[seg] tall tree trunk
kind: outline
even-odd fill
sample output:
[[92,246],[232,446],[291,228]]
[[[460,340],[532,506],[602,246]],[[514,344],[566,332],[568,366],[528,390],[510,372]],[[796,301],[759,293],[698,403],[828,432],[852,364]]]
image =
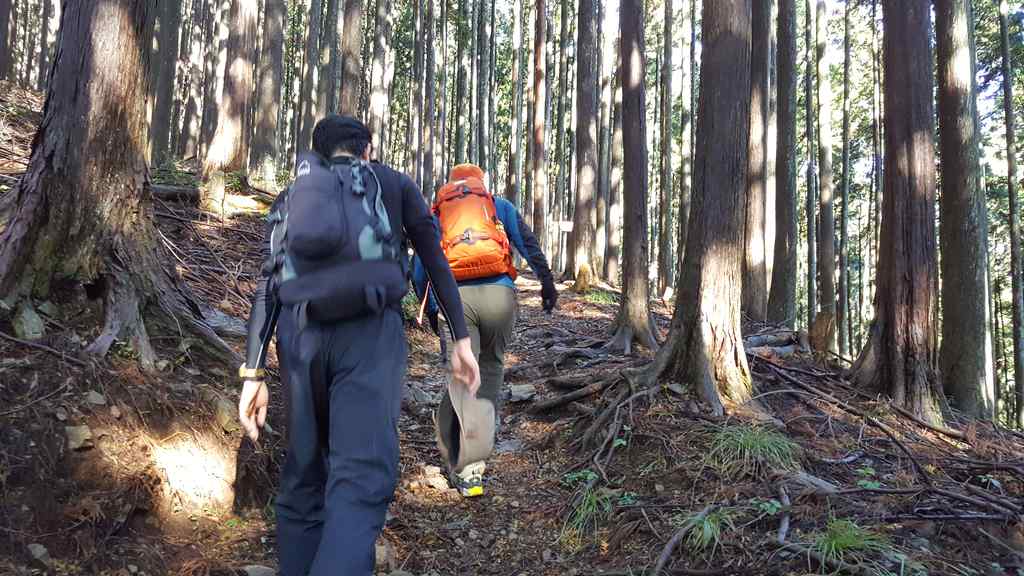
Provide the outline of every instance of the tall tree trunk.
[[302,108],[302,113],[300,127],[298,131],[298,151],[311,149],[313,129],[317,120],[316,115],[316,94],[318,94],[318,83],[321,79],[321,72],[318,65],[319,59],[319,43],[321,36],[321,27],[323,19],[323,0],[311,0],[306,40],[303,79],[300,100]]
[[704,46],[694,168],[694,190],[691,217],[701,225],[693,227],[688,237],[684,267],[680,272],[675,308],[669,340],[656,357],[652,371],[675,381],[692,383],[700,397],[717,414],[724,414],[723,397],[735,403],[747,402],[751,395],[751,377],[744,351],[741,330],[741,284],[744,255],[744,212],[742,208],[747,184],[751,82],[751,0],[717,0],[704,4],[702,27]]
[[673,188],[672,135],[673,109],[672,76],[673,72],[672,59],[673,27],[674,13],[673,8],[674,0],[664,0],[662,66],[660,83],[661,93],[660,124],[661,151],[660,156],[660,175],[661,180],[659,205],[658,244],[658,293],[663,296],[674,282],[672,276],[672,243],[671,239],[673,226],[672,213]]
[[545,141],[546,74],[545,39],[547,25],[545,9],[545,0],[534,0],[535,10],[534,53],[534,69],[532,124],[533,132],[531,146],[532,161],[531,165],[533,188],[532,196],[533,204],[533,230],[542,243],[546,236],[547,226],[545,220],[546,206]]
[[825,0],[817,0],[816,35],[818,147],[819,173],[819,214],[817,235],[818,245],[817,261],[820,290],[820,307],[815,322],[817,329],[813,331],[821,337],[816,344],[822,351],[835,349],[836,313],[835,266],[835,228],[833,206],[833,184],[831,112],[832,99],[829,66],[827,32],[829,11]]
[[468,6],[471,0],[458,0],[459,4],[457,24],[458,37],[457,42],[457,51],[458,69],[456,82],[457,86],[456,105],[458,109],[456,127],[455,164],[462,164],[466,159],[466,144],[469,114],[468,113],[469,104],[467,96],[468,87],[467,85],[470,73],[470,66],[467,43],[468,29]]
[[850,315],[849,256],[848,251],[850,187],[850,103],[851,21],[852,3],[847,2],[844,8],[844,42],[843,85],[842,166],[839,277],[839,304],[837,314],[837,324],[839,332],[839,353],[845,356],[850,349]]
[[392,0],[377,0],[376,17],[379,23],[378,32],[374,40],[373,62],[371,72],[371,82],[372,90],[370,100],[369,126],[374,139],[374,147],[379,158],[384,159],[386,152],[382,138],[385,128],[385,118],[388,107],[390,88],[394,73],[393,66],[389,65],[388,53],[392,50],[392,38],[394,26],[392,12]]
[[488,46],[487,17],[484,0],[478,0],[476,30],[477,37],[476,44],[476,108],[475,129],[476,163],[486,171],[489,156],[488,143],[488,130],[487,103],[490,97],[488,90],[488,76],[490,56],[490,51]]
[[689,230],[689,218],[691,206],[695,144],[696,93],[699,82],[696,63],[697,27],[698,12],[696,0],[682,0],[690,6],[683,26],[684,32],[683,50],[687,60],[682,73],[683,78],[681,99],[683,103],[681,117],[683,124],[680,136],[682,141],[680,163],[679,208],[677,234],[676,277],[683,269]]
[[1003,83],[1003,97],[1006,135],[1007,165],[1007,189],[1009,201],[1009,227],[1011,250],[1012,335],[1014,376],[1014,388],[1016,396],[1016,423],[1018,427],[1024,427],[1024,295],[1021,245],[1020,240],[1020,216],[1017,192],[1017,156],[1013,86],[1013,65],[1010,57],[1008,21],[1009,5],[1007,0],[1001,0],[999,5]]
[[796,125],[797,107],[797,72],[796,68],[797,48],[796,28],[797,24],[796,0],[780,0],[778,26],[778,149],[776,163],[776,230],[774,248],[774,265],[768,309],[768,321],[795,329],[797,318],[796,294],[797,290],[799,227],[797,209]]
[[194,0],[192,10],[191,33],[188,67],[188,87],[181,125],[182,134],[179,138],[176,153],[183,158],[198,154],[203,108],[203,94],[206,46],[207,40],[206,31],[211,15],[209,7],[209,0]]
[[170,155],[171,112],[174,100],[174,89],[181,14],[181,5],[176,2],[165,2],[161,8],[159,39],[159,49],[156,62],[151,65],[158,67],[157,74],[156,98],[151,123],[151,156],[153,165],[158,166],[164,163]]
[[[565,175],[571,160],[567,152],[566,140],[567,132],[565,124],[566,109],[571,93],[569,87],[569,57],[567,53],[570,30],[569,0],[560,0],[560,25],[559,44],[557,60],[559,64],[557,99],[556,107],[557,111],[557,117],[554,137],[555,141],[555,147],[552,153],[555,157],[557,174],[551,200],[554,211],[555,221],[552,231],[554,235],[552,245],[555,252],[560,252],[562,234],[559,225],[561,217],[562,200],[565,194],[566,180]],[[556,268],[560,267],[561,261],[560,254],[556,254],[554,258]],[[551,93],[553,99],[556,93]]]
[[600,108],[599,141],[599,168],[596,228],[597,238],[595,247],[598,271],[604,279],[608,281],[606,265],[608,253],[607,232],[609,221],[611,152],[611,140],[613,119],[612,114],[614,103],[613,90],[616,60],[615,47],[618,27],[616,21],[618,5],[610,3],[598,3],[600,11],[599,19],[600,33],[600,67],[601,73],[598,102]]
[[889,394],[895,404],[933,423],[941,422],[942,391],[937,374],[936,328],[934,322],[936,264],[934,152],[932,138],[920,138],[920,134],[934,134],[933,83],[931,67],[919,65],[933,60],[929,40],[931,3],[927,0],[884,0],[884,82],[886,138],[886,167],[875,318],[868,341],[852,369],[853,378],[861,387]]
[[40,26],[40,39],[38,69],[38,77],[36,86],[37,90],[41,91],[45,89],[49,69],[50,39],[50,23],[53,13],[53,4],[54,0],[41,0],[43,5]]
[[146,370],[155,370],[156,355],[150,343],[149,330],[162,327],[201,335],[215,346],[222,356],[239,359],[203,322],[197,304],[168,262],[172,261],[160,242],[152,220],[145,152],[147,146],[145,104],[146,74],[150,54],[144,39],[150,2],[80,0],[63,4],[61,33],[40,130],[35,137],[28,171],[17,186],[15,213],[0,234],[0,296],[23,307],[32,306],[29,297],[44,299],[61,280],[101,286],[105,294],[105,321],[102,333],[85,351],[102,358],[116,339],[129,340]]
[[805,214],[806,218],[807,252],[806,285],[807,325],[808,329],[813,325],[817,309],[816,257],[817,253],[815,207],[816,195],[816,157],[814,131],[815,118],[814,95],[814,57],[812,29],[814,31],[814,9],[810,0],[805,0],[805,27],[804,31],[805,47],[805,138],[808,157],[807,168]]
[[768,127],[769,77],[771,10],[771,0],[752,0],[752,28],[750,62],[750,100],[749,143],[745,215],[745,245],[742,284],[742,310],[744,315],[755,322],[764,322],[767,316],[768,283],[767,278],[765,237],[766,229],[766,204],[767,164],[766,135]]
[[10,15],[9,36],[8,43],[5,47],[9,58],[7,69],[2,71],[2,77],[14,83],[17,79],[17,63],[16,50],[18,45],[20,20],[23,16],[19,4],[19,0],[9,0],[11,3]]
[[622,107],[621,62],[621,50],[617,59],[613,81],[612,131],[610,145],[610,180],[606,237],[607,253],[604,274],[606,281],[613,285],[620,285],[620,278],[622,249],[623,191],[623,128]]
[[873,303],[877,285],[877,278],[870,272],[876,268],[879,247],[880,215],[880,199],[883,185],[882,126],[881,59],[881,53],[878,32],[880,26],[877,15],[877,0],[872,0],[871,26],[872,30],[872,117],[872,185],[871,196],[869,200],[869,260],[869,301]]
[[204,180],[214,176],[203,202],[208,209],[219,211],[223,209],[224,191],[223,179],[215,174],[241,170],[247,166],[249,146],[249,112],[252,100],[254,72],[252,47],[256,40],[257,18],[259,9],[257,0],[232,0],[230,20],[231,24],[227,48],[227,66],[225,70],[223,96],[218,113],[217,130],[203,164]]
[[622,86],[622,115],[624,163],[624,225],[623,240],[624,250],[623,289],[619,312],[614,325],[616,332],[609,345],[613,348],[623,348],[628,355],[634,340],[652,350],[657,348],[655,331],[649,309],[649,287],[647,275],[648,247],[647,201],[648,181],[648,165],[646,135],[646,109],[644,11],[642,2],[638,0],[622,0],[620,7],[620,79]]
[[[488,184],[496,188],[497,168],[497,149],[495,145],[496,101],[492,98],[488,98],[486,102],[487,106],[487,113],[485,117],[488,124],[487,131],[488,143],[487,148],[489,153],[487,161],[484,165],[488,170]],[[489,0],[490,14],[488,22],[487,33],[489,48],[489,63],[487,69],[489,95],[498,95],[498,88],[495,77],[495,72],[497,68],[497,42],[495,34],[495,8],[496,0]]]
[[523,78],[521,72],[523,61],[523,51],[522,0],[514,0],[512,9],[513,23],[512,37],[513,47],[512,88],[513,92],[512,99],[509,147],[508,172],[506,180],[506,197],[514,206],[519,207],[519,195],[521,166],[520,162],[521,154],[521,123],[523,103]]
[[969,0],[937,0],[935,4],[938,58],[940,163],[943,190],[940,199],[940,225],[942,289],[942,338],[939,361],[944,389],[959,410],[974,417],[990,419],[994,416],[994,391],[988,356],[986,236],[987,218],[984,195],[979,185],[979,160],[974,57],[972,46],[973,15]]
[[24,0],[24,32],[22,36],[24,40],[24,45],[21,56],[22,62],[22,71],[21,84],[25,89],[33,86],[32,79],[32,75],[35,70],[36,57],[35,42],[37,38],[37,34],[34,28],[34,20],[37,21],[39,17],[33,18],[33,8],[32,3],[28,0]]
[[583,290],[588,289],[596,271],[594,248],[596,229],[594,206],[598,177],[597,150],[597,129],[598,117],[596,89],[598,85],[597,44],[597,19],[594,0],[578,0],[578,14],[576,102],[576,185],[572,255],[575,267],[571,272],[576,280],[576,288]]
[[7,79],[13,58],[12,41],[13,35],[9,33],[12,23],[17,23],[12,21],[12,0],[0,0],[0,80]]
[[421,186],[422,150],[420,139],[421,131],[423,96],[423,64],[424,60],[423,31],[422,21],[423,17],[423,0],[414,0],[413,9],[414,32],[415,42],[412,69],[412,76],[409,92],[409,119],[407,125],[407,148],[410,152],[410,163],[408,171],[412,173],[413,180]]
[[318,64],[320,80],[317,87],[316,98],[316,112],[315,116],[318,120],[323,117],[329,112],[336,112],[338,108],[338,94],[339,74],[341,65],[340,48],[341,38],[339,31],[341,12],[339,4],[342,0],[326,0],[325,13],[322,35],[320,41]]
[[434,42],[435,19],[434,14],[434,0],[425,0],[426,8],[424,19],[425,42],[424,49],[424,64],[425,70],[424,99],[423,108],[424,116],[421,123],[421,140],[423,149],[422,192],[429,202],[433,200],[434,164],[434,130],[436,106],[435,74],[436,72]]
[[263,27],[263,48],[260,60],[259,83],[256,96],[256,115],[250,161],[250,172],[256,181],[276,189],[276,180],[281,158],[278,148],[279,101],[281,97],[284,80],[284,70],[283,53],[287,10],[285,0],[266,0]]
[[362,57],[363,23],[363,0],[345,0],[344,9],[344,24],[341,49],[342,53],[342,75],[338,109],[341,114],[357,116],[363,81],[361,55]]

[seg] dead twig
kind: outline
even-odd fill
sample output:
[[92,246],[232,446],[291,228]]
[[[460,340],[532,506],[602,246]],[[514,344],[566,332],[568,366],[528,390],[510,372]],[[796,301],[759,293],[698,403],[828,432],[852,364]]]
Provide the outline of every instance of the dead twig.
[[87,363],[77,358],[70,356],[63,352],[42,344],[37,343],[20,339],[0,331],[0,337],[11,342],[27,347],[46,352],[58,357],[62,360],[71,364],[84,368],[88,367]]
[[59,394],[70,386],[72,380],[69,378],[63,385],[51,392],[33,400],[24,405],[4,412],[0,412],[0,418],[9,416],[21,411]]
[[529,413],[534,414],[541,413],[600,392],[620,379],[616,376],[601,380],[585,387],[570,393],[540,401],[532,405],[529,409]]
[[[660,576],[671,558],[673,552],[685,536],[690,528],[688,525],[677,530],[661,552],[651,576]],[[715,505],[708,505],[694,518],[700,520],[707,516],[715,507]]]

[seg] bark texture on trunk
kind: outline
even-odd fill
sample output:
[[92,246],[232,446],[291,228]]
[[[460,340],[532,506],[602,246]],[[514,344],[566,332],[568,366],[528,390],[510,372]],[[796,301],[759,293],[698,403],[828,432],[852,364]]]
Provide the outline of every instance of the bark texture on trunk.
[[342,75],[338,109],[341,114],[354,116],[358,116],[359,101],[361,96],[363,76],[362,72],[363,10],[363,0],[345,0],[344,9],[344,18],[341,51],[341,63]]
[[12,35],[8,33],[12,22],[12,0],[0,0],[0,79],[7,78],[13,60],[11,46],[11,41]]
[[691,215],[701,225],[693,227],[688,236],[685,261],[678,283],[679,288],[669,340],[657,356],[653,369],[675,381],[691,383],[703,401],[717,414],[724,413],[724,398],[736,404],[750,400],[751,382],[741,332],[741,284],[744,254],[744,213],[742,208],[747,184],[751,82],[750,69],[751,47],[751,0],[717,0],[705,5],[702,24],[704,46],[694,168],[694,182]]
[[46,298],[56,282],[70,280],[99,287],[105,293],[105,322],[101,334],[85,351],[103,357],[116,339],[129,340],[139,355],[143,368],[154,370],[156,357],[147,332],[157,326],[197,333],[216,345],[221,356],[239,359],[203,322],[197,305],[171,266],[153,225],[146,162],[146,73],[149,55],[144,38],[150,3],[139,0],[120,0],[106,2],[66,2],[62,13],[61,40],[54,57],[54,73],[47,94],[43,120],[35,137],[28,171],[16,191],[15,213],[0,233],[0,296],[30,307],[29,297]]
[[774,324],[782,324],[790,328],[796,328],[797,314],[796,296],[798,280],[798,259],[799,227],[797,209],[796,124],[797,100],[797,83],[796,60],[797,55],[796,20],[796,0],[780,0],[778,26],[778,147],[776,163],[776,230],[774,248],[774,264],[768,308],[768,321]]
[[766,230],[766,207],[767,165],[766,134],[768,127],[769,77],[771,10],[771,0],[752,0],[752,47],[750,55],[749,144],[745,214],[745,247],[742,283],[742,309],[745,316],[755,322],[765,322],[767,315],[768,284],[767,279],[765,234]]
[[620,77],[622,86],[624,219],[623,242],[623,292],[618,316],[614,324],[616,332],[610,343],[610,347],[624,349],[628,355],[634,340],[652,350],[657,348],[655,331],[649,309],[647,196],[648,188],[648,164],[646,134],[646,112],[644,10],[640,0],[622,0],[620,11]]
[[658,295],[664,295],[673,282],[672,275],[673,271],[672,246],[671,240],[673,224],[672,212],[673,188],[673,169],[671,129],[673,121],[672,67],[673,21],[674,17],[673,0],[664,0],[662,63],[660,83],[661,94],[660,123],[659,129],[660,135],[660,198],[658,204]]
[[934,309],[936,305],[935,165],[934,147],[931,136],[934,132],[933,81],[930,68],[919,64],[932,61],[929,39],[931,3],[927,0],[884,0],[884,78],[886,161],[875,317],[867,343],[851,370],[853,378],[863,388],[888,394],[896,404],[933,423],[941,422],[942,391],[937,372],[937,347]]
[[605,261],[604,274],[605,280],[613,285],[619,285],[620,281],[622,246],[621,234],[622,230],[623,131],[621,74],[616,70],[613,81],[613,97],[610,159],[610,179],[606,236],[607,253]]
[[278,147],[278,127],[280,108],[279,103],[281,98],[284,79],[283,53],[287,10],[285,0],[267,0],[263,23],[262,50],[259,66],[260,71],[255,106],[255,124],[250,159],[250,171],[257,182],[276,188],[276,179],[281,159]]
[[307,16],[309,21],[307,31],[304,62],[302,69],[304,71],[299,100],[302,109],[301,120],[298,133],[297,151],[311,150],[312,134],[316,121],[316,101],[315,97],[318,92],[318,83],[321,79],[321,72],[318,65],[319,59],[319,41],[321,36],[323,5],[323,0],[310,0],[310,10]]
[[805,94],[805,136],[808,159],[807,166],[805,208],[807,242],[806,291],[806,320],[808,329],[813,325],[817,309],[816,257],[817,253],[816,232],[816,213],[815,206],[817,195],[816,191],[817,157],[815,147],[814,64],[813,51],[814,9],[811,0],[805,0],[805,26],[804,30],[805,64],[804,86]]
[[[36,87],[40,91],[44,90],[49,70],[50,40],[49,42],[50,23],[53,13],[53,6],[54,0],[41,0],[43,4],[39,35],[40,39],[38,67],[39,72]],[[0,26],[4,26],[1,21]],[[1,42],[0,46],[4,46]]]
[[991,366],[987,311],[987,213],[980,181],[978,140],[979,136],[974,73],[975,67],[972,41],[973,17],[970,0],[935,0],[938,60],[940,163],[943,190],[940,199],[940,228],[942,287],[942,340],[939,356],[939,364],[945,391],[960,411],[975,417],[990,419],[994,418],[995,396]]
[[850,101],[851,21],[852,3],[847,2],[844,8],[844,45],[842,110],[843,108],[842,133],[842,165],[839,275],[839,300],[837,314],[837,324],[839,332],[839,353],[845,356],[850,348],[850,327],[851,321],[849,303],[850,292],[848,251],[850,187]]

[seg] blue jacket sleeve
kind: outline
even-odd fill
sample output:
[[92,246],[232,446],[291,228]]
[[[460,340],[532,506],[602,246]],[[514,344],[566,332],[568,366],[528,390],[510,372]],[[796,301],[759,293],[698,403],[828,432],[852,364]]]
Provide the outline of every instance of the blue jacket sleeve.
[[532,231],[522,219],[514,205],[510,202],[502,198],[495,198],[496,212],[508,235],[510,243],[527,262],[535,274],[541,282],[553,282],[553,277],[547,260],[540,247],[539,243]]
[[[418,255],[415,255],[413,262],[413,285],[417,298],[422,301],[428,282],[426,271]],[[437,304],[434,298],[433,289],[431,289],[428,297],[427,310],[432,313],[437,310]]]

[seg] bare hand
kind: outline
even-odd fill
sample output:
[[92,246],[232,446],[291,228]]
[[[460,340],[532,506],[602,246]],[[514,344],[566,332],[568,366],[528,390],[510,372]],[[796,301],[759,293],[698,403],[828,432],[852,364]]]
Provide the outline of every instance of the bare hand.
[[452,357],[452,373],[455,380],[466,386],[471,395],[475,396],[480,386],[480,375],[478,363],[475,355],[472,350],[470,338],[466,337],[455,341]]
[[239,402],[239,420],[248,437],[254,442],[258,440],[259,434],[259,428],[263,427],[266,421],[267,412],[269,401],[269,392],[265,383],[260,381],[248,380],[244,383]]

